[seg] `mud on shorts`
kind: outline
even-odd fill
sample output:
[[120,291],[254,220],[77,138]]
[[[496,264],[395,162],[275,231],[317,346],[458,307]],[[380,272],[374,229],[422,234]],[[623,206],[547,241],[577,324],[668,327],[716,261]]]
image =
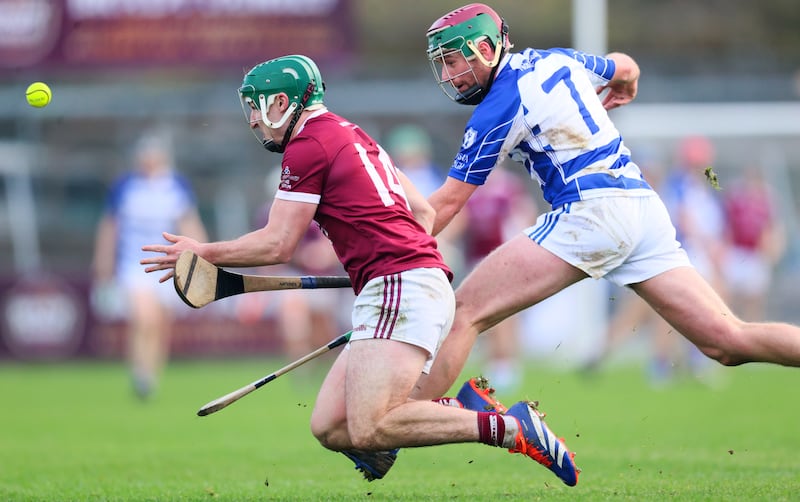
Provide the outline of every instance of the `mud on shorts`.
[[610,196],[569,203],[539,216],[535,225],[523,230],[528,237],[563,260],[580,269],[594,279],[605,278],[617,285],[623,286],[644,281],[668,270],[683,266],[691,266],[688,256],[676,238],[676,231],[667,210],[660,197],[654,194],[650,196]]

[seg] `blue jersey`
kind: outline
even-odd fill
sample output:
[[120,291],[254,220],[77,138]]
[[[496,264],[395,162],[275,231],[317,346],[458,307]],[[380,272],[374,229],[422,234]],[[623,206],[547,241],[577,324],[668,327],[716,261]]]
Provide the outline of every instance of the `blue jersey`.
[[162,238],[162,231],[177,233],[179,220],[195,207],[195,197],[186,179],[178,173],[169,172],[159,176],[146,177],[134,172],[129,172],[117,179],[108,195],[106,211],[114,217],[117,225],[116,266],[118,275],[132,274],[143,275],[139,263],[141,259],[149,254],[140,250],[143,245],[166,241]]
[[555,49],[545,50],[527,49],[520,53],[507,54],[503,59],[489,93],[475,109],[466,127],[461,147],[449,172],[449,176],[471,184],[482,185],[496,164],[507,157],[522,164],[542,188],[544,199],[555,208],[571,202],[608,195],[647,196],[654,195],[652,189],[643,178],[639,167],[630,160],[630,153],[596,93],[596,86],[606,84],[615,72],[614,60],[590,55],[571,49]]

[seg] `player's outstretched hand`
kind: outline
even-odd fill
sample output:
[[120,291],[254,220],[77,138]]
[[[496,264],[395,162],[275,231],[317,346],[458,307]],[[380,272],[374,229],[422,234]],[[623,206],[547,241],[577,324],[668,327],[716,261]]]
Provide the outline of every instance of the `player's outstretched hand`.
[[175,235],[164,231],[162,234],[166,240],[173,244],[151,244],[143,246],[142,250],[148,252],[160,253],[162,254],[140,260],[140,264],[145,266],[145,272],[149,273],[164,270],[168,271],[158,281],[162,283],[170,279],[174,276],[174,269],[176,261],[182,252],[186,250],[191,250],[198,253],[199,247],[199,242],[186,236]]

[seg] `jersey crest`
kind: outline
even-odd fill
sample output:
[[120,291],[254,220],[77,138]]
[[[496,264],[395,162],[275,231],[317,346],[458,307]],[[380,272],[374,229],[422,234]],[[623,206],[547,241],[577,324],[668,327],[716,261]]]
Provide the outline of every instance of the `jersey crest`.
[[466,149],[471,147],[475,143],[477,136],[477,131],[473,128],[469,127],[466,131],[462,140],[462,148]]
[[281,177],[281,181],[279,189],[281,190],[292,191],[292,183],[298,181],[299,177],[291,173],[289,166],[285,166],[282,172]]

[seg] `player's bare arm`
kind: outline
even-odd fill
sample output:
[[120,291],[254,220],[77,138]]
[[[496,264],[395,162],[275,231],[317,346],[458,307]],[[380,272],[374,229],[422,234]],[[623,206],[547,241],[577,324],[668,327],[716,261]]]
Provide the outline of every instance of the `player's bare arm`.
[[436,216],[433,227],[432,235],[436,235],[446,227],[461,210],[477,187],[477,186],[448,177],[444,184],[429,197],[428,201],[436,212]]
[[416,188],[404,173],[398,170],[398,177],[407,199],[415,219],[421,224],[427,233],[431,234],[435,220],[435,211],[426,199]]
[[193,207],[180,218],[178,222],[178,228],[180,233],[193,238],[199,241],[203,242],[208,240],[208,236],[197,209]]
[[633,58],[625,54],[617,52],[613,52],[605,56],[615,62],[616,68],[614,75],[608,83],[598,89],[598,95],[608,89],[607,94],[603,97],[602,103],[606,110],[610,110],[629,103],[636,97],[638,90],[638,81],[640,74],[640,70],[638,65]]
[[234,240],[209,243],[201,243],[189,237],[164,233],[164,238],[172,244],[165,245],[144,245],[142,250],[162,254],[140,260],[142,265],[148,265],[144,272],[153,272],[161,270],[167,270],[166,274],[160,278],[160,282],[164,282],[173,276],[175,263],[183,251],[190,250],[214,264],[218,266],[237,267],[249,267],[271,265],[288,262],[310,223],[316,210],[316,204],[275,199],[271,208],[268,222],[265,227],[244,235]]
[[96,281],[103,282],[109,281],[113,277],[114,273],[116,250],[116,242],[117,224],[115,218],[108,214],[103,216],[99,224],[95,241],[94,259],[92,264],[93,272],[93,276]]

